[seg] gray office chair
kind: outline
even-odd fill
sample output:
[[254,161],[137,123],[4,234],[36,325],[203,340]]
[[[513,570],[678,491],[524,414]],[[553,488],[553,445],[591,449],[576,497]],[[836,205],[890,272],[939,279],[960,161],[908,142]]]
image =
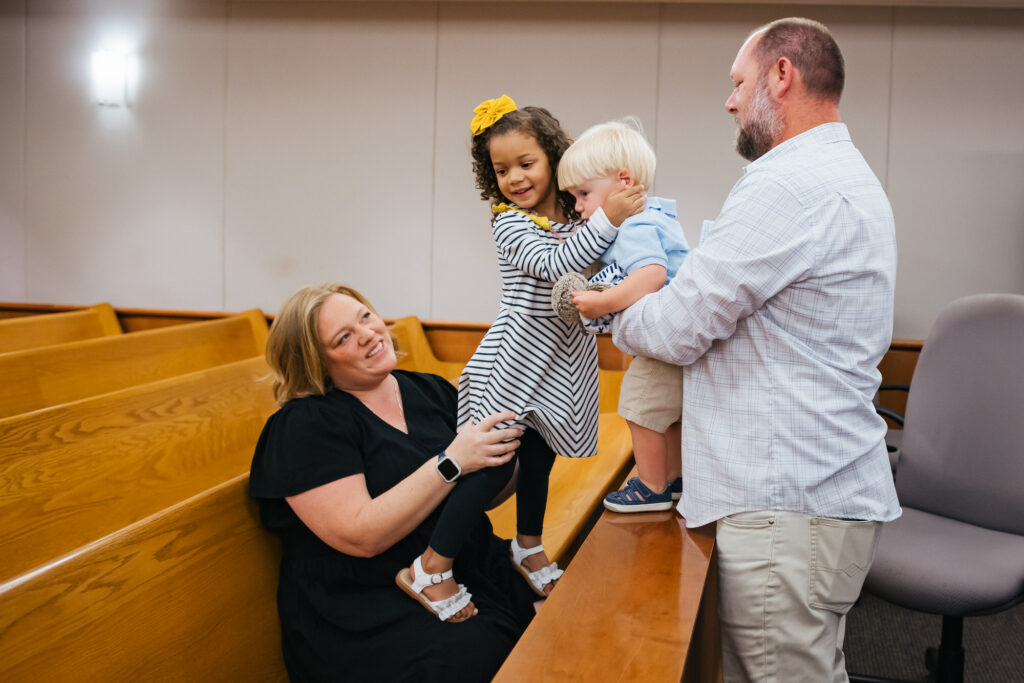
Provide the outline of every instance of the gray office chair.
[[[986,294],[959,299],[943,310],[926,338],[911,382],[895,482],[904,515],[883,527],[876,556],[865,583],[865,590],[901,607],[942,616],[942,641],[937,650],[929,649],[925,661],[934,681],[941,683],[963,680],[964,652],[962,645],[963,618],[997,613],[1024,601],[1024,295]],[[883,679],[851,675],[851,681],[879,681]]]

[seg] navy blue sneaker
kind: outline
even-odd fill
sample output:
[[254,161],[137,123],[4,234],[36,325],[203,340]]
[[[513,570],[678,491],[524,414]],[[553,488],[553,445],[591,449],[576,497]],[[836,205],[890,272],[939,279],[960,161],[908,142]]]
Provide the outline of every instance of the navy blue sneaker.
[[663,511],[672,509],[673,503],[670,486],[666,486],[665,490],[659,493],[654,493],[635,476],[627,481],[626,485],[620,490],[608,494],[603,501],[604,507],[614,512],[627,513],[657,511]]
[[682,478],[678,477],[669,482],[669,488],[671,491],[672,500],[677,501],[681,498],[682,492]]

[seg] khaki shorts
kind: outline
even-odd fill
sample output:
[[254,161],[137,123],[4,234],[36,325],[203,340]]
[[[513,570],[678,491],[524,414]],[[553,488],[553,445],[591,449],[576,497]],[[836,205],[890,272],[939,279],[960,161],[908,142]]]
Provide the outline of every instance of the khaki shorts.
[[618,411],[622,417],[640,426],[663,434],[668,427],[681,419],[683,391],[683,368],[650,358],[642,357],[634,357],[621,383]]

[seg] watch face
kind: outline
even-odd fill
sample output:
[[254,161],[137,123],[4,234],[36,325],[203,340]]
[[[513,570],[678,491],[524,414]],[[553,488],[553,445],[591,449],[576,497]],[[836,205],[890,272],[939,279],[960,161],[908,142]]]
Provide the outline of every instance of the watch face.
[[448,458],[438,461],[437,468],[439,472],[446,481],[452,481],[458,477],[460,473],[460,469],[455,462]]

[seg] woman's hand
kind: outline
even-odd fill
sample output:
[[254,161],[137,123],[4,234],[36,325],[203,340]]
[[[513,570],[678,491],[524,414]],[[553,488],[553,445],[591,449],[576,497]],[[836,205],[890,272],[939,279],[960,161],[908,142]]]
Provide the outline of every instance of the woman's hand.
[[[375,497],[370,496],[363,473],[350,475],[285,499],[299,517],[322,541],[340,551],[358,557],[371,557],[379,554],[413,531],[453,488],[439,477],[436,468],[436,458],[430,457],[420,467],[396,485]],[[448,456],[456,461],[464,473],[507,463],[519,446],[522,430],[518,428],[494,429],[496,424],[516,417],[512,411],[487,416],[479,423],[464,427],[446,449]]]
[[646,188],[636,185],[632,185],[615,189],[606,199],[602,207],[606,216],[612,225],[618,227],[628,218],[641,212],[647,199]]
[[446,449],[447,455],[458,463],[464,475],[484,468],[501,465],[509,461],[520,444],[519,439],[524,430],[516,427],[500,429],[494,428],[498,423],[515,419],[515,414],[511,410],[485,417],[478,423],[465,426]]

